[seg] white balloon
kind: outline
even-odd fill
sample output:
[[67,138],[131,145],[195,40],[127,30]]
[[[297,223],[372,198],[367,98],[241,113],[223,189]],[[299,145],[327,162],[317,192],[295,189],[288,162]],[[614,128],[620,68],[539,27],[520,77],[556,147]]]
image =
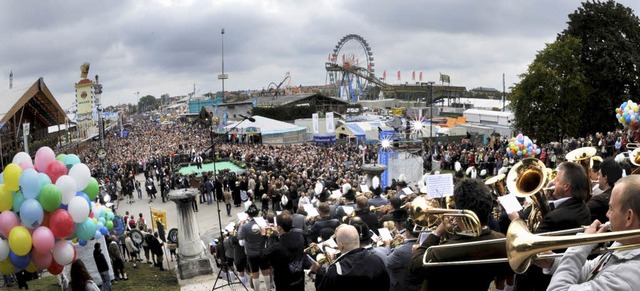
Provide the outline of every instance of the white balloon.
[[12,163],[14,163],[20,165],[20,163],[25,161],[29,163],[31,165],[33,165],[33,162],[29,154],[25,152],[18,152],[13,158]]
[[69,171],[68,175],[72,177],[75,180],[76,184],[76,189],[77,191],[81,191],[85,189],[89,183],[91,178],[91,173],[89,167],[82,163],[81,163],[74,165]]
[[77,196],[72,198],[68,204],[68,212],[72,218],[75,223],[80,223],[84,221],[88,217],[90,212],[89,205],[84,197]]
[[75,250],[72,244],[65,240],[60,240],[54,245],[53,252],[53,257],[56,262],[61,265],[64,266],[72,263],[75,258]]
[[3,261],[8,257],[10,248],[8,243],[6,240],[2,239],[0,239],[0,261]]
[[55,184],[61,190],[62,198],[62,204],[68,205],[72,198],[76,197],[77,190],[76,189],[77,185],[73,177],[68,175],[64,175],[59,177]]

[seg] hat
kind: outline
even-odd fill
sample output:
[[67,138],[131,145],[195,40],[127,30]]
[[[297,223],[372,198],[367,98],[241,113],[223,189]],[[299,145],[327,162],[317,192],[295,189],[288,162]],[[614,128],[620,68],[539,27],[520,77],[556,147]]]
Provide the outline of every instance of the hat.
[[360,220],[352,220],[349,224],[355,227],[357,231],[359,236],[359,240],[361,241],[370,239],[372,235],[370,229],[366,223],[364,221]]
[[402,187],[406,187],[408,185],[406,181],[402,180],[401,180],[397,182],[396,185]]
[[392,220],[397,222],[401,222],[406,221],[409,217],[407,210],[403,209],[397,209],[392,212]]
[[259,211],[256,205],[254,204],[250,204],[252,205],[248,206],[247,210],[245,211],[249,216],[254,217],[258,215]]
[[354,200],[355,198],[355,192],[351,189],[349,189],[345,194],[344,192],[343,196],[345,199]]

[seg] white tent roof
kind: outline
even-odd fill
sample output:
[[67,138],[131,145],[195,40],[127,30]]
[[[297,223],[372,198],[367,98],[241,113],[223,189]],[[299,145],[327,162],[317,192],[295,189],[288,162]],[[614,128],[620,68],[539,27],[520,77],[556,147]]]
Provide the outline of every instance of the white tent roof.
[[251,122],[247,120],[232,123],[224,127],[226,131],[233,128],[243,128],[254,127],[258,128],[262,134],[272,134],[290,132],[303,130],[306,131],[306,127],[303,127],[292,124],[260,116],[252,116],[255,120],[255,122]]

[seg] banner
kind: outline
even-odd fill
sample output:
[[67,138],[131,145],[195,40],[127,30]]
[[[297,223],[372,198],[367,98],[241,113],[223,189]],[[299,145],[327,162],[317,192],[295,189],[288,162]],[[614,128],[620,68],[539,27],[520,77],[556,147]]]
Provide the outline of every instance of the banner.
[[383,73],[382,78],[383,79],[387,80],[386,79],[386,69]]
[[401,73],[399,70],[397,73],[398,81],[401,81]]
[[450,84],[450,77],[449,75],[441,74],[440,72],[440,79],[441,83],[446,83]]
[[327,112],[326,115],[326,129],[327,133],[333,133],[335,128],[333,112]]
[[319,117],[317,113],[314,113],[313,115],[312,113],[313,131],[316,134],[320,133],[319,132]]
[[414,70],[412,73],[412,81],[415,81],[416,77],[415,78],[416,73]]
[[423,79],[423,73],[421,72],[419,72],[419,81],[422,81]]
[[152,228],[157,231],[156,219],[159,219],[162,224],[164,225],[165,229],[167,229],[167,215],[166,211],[150,207],[151,218],[152,224]]

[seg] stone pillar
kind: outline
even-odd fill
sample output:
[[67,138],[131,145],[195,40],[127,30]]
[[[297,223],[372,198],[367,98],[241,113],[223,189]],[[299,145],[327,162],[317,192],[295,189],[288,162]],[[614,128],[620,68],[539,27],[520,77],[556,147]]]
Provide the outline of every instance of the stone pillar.
[[361,167],[363,171],[366,175],[366,185],[369,187],[373,186],[372,185],[372,181],[373,177],[377,176],[380,180],[380,176],[387,168],[387,166],[380,164],[366,164]]
[[201,275],[206,275],[214,273],[210,261],[199,235],[199,229],[196,217],[191,205],[191,199],[200,192],[196,189],[191,188],[187,189],[181,189],[173,190],[168,193],[168,198],[176,204],[178,212],[178,260],[178,272],[181,279],[186,279]]

